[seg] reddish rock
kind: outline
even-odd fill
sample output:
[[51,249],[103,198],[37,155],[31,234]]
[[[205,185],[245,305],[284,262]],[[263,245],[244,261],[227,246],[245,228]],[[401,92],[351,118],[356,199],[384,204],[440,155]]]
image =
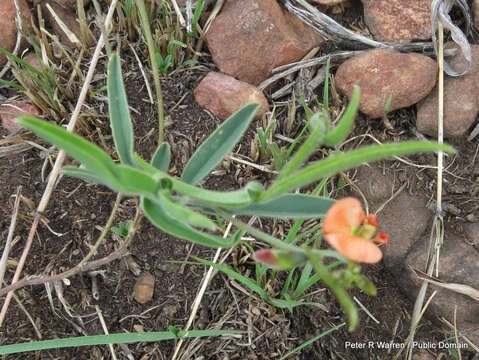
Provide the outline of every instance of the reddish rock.
[[431,0],[362,0],[364,7],[364,19],[366,24],[376,40],[386,42],[395,42],[406,43],[415,40],[427,40],[431,38],[431,27],[430,12]]
[[[13,0],[0,0],[0,47],[8,51],[13,52],[17,38],[17,28],[15,20],[16,18],[16,8]],[[25,26],[29,26],[32,16],[28,6],[25,0],[18,0],[18,4],[20,8],[20,11],[23,17]],[[0,53],[0,66],[6,63],[6,56],[2,53]],[[22,40],[22,47],[26,46],[26,41]]]
[[[441,249],[439,265],[439,278],[446,283],[453,283],[467,285],[479,290],[479,277],[474,275],[479,274],[479,263],[477,259],[477,251],[470,245],[465,242],[461,237],[446,229],[444,242]],[[466,336],[475,344],[479,344],[479,302],[465,295],[430,284],[429,289],[438,291],[429,306],[426,314],[433,319],[444,317],[453,325],[455,308],[457,305],[457,332]],[[425,237],[419,238],[406,259],[405,266],[411,266],[422,271],[426,263],[427,251],[427,246],[429,239],[429,233]],[[398,278],[399,284],[411,300],[415,300],[421,283],[412,271],[404,272],[402,277]]]
[[141,304],[144,304],[151,301],[154,293],[155,282],[155,278],[151,273],[146,272],[139,277],[136,282],[134,288],[134,292],[133,294],[136,301]]
[[15,132],[24,128],[15,122],[16,118],[22,115],[27,115],[40,116],[40,114],[36,107],[30,104],[25,103],[21,102],[13,102],[8,104],[4,104],[0,106],[0,117],[2,122],[2,126],[10,132]]
[[269,105],[263,93],[254,86],[236,79],[230,76],[216,72],[209,72],[194,91],[195,98],[198,104],[211,112],[218,117],[224,120],[242,107],[250,103],[259,103],[260,107],[256,113],[255,118],[260,118],[268,109]]
[[22,59],[28,64],[35,68],[39,71],[42,71],[39,60],[36,54],[34,53],[30,53]]
[[282,9],[276,0],[230,0],[225,2],[222,11],[216,18],[206,36],[208,46],[214,61],[220,69],[224,73],[251,84],[257,85],[272,75],[272,69],[279,66],[300,60],[312,48],[321,45],[324,41],[321,37],[294,15]]
[[401,53],[393,50],[377,49],[356,56],[346,61],[338,68],[335,78],[336,86],[341,93],[351,98],[353,91],[353,85],[358,85],[360,89],[360,100],[359,109],[364,113],[374,118],[382,117],[388,98],[392,96],[390,111],[413,105],[429,94],[436,82],[437,72],[436,62],[425,56],[413,53]]
[[[380,225],[380,230],[385,232],[389,235],[390,241],[386,244],[381,246],[383,253],[383,260],[385,267],[394,274],[401,275],[406,271],[403,267],[404,260],[411,246],[417,238],[420,238],[427,228],[433,215],[426,207],[427,203],[427,198],[419,195],[410,194],[406,188],[393,199],[389,201],[385,207],[378,213],[378,222]],[[382,167],[373,164],[368,166],[363,166],[359,168],[356,178],[358,187],[362,190],[369,204],[369,211],[373,213],[392,197],[395,192],[402,185],[392,172],[388,171],[384,172]]]
[[[470,70],[466,75],[458,77],[452,77],[445,75],[444,84],[444,137],[454,137],[464,135],[474,122],[479,110],[479,45],[471,45],[472,57],[472,62]],[[438,109],[437,86],[424,101],[418,105],[417,124],[417,130],[422,133],[432,136],[437,137],[437,115]],[[447,59],[450,65],[458,71],[464,70],[465,61],[461,54],[457,54],[453,59]]]

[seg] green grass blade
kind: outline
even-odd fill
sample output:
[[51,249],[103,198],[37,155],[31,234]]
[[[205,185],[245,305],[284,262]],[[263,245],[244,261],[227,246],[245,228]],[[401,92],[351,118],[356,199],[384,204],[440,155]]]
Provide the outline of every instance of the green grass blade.
[[291,310],[296,307],[299,306],[309,305],[318,307],[325,311],[328,311],[327,307],[326,307],[322,304],[315,302],[309,302],[290,300],[281,299],[273,298],[275,299],[271,299],[271,304],[279,308],[287,309]]
[[45,74],[23,60],[12,53],[0,47],[0,52],[17,63],[20,64],[30,71],[47,80],[48,80],[48,78]]
[[120,58],[117,54],[113,54],[109,63],[107,85],[110,120],[114,142],[121,162],[126,165],[135,166],[134,155],[134,145],[133,147],[134,138],[133,131],[127,99],[121,72]]
[[316,149],[318,145],[322,143],[328,129],[327,130],[328,123],[320,117],[327,116],[321,113],[317,113],[313,115],[310,121],[311,124],[316,116],[315,127],[311,134],[298,150],[288,163],[284,167],[276,181],[280,181],[286,178],[304,164],[311,155]]
[[329,111],[329,84],[330,70],[330,66],[331,58],[329,57],[326,64],[326,71],[324,84],[323,93],[323,104],[326,111]]
[[32,131],[37,135],[45,139],[54,145],[63,150],[82,164],[90,171],[94,173],[98,177],[104,178],[109,183],[116,183],[114,172],[115,164],[111,158],[100,148],[77,135],[69,132],[58,126],[37,118],[25,116],[17,117],[17,123]]
[[344,322],[331,328],[305,342],[292,350],[279,359],[280,360],[284,360],[288,358],[291,355],[301,350],[307,346],[320,339],[321,338],[342,327],[346,324]]
[[253,118],[256,111],[259,106],[258,104],[249,104],[237,111],[227,119],[204,141],[193,155],[184,170],[182,175],[181,180],[189,184],[196,184],[206,176],[209,172],[215,168],[234,147],[248,127]]
[[223,264],[217,264],[205,259],[199,258],[192,256],[194,259],[203,264],[208,265],[222,272],[246,286],[252,291],[259,295],[260,297],[269,302],[271,300],[267,292],[253,281],[253,280],[240,274],[231,268]]
[[156,202],[146,198],[142,198],[142,207],[146,215],[154,225],[173,236],[209,247],[218,248],[224,248],[233,246],[239,239],[239,231],[232,237],[228,238],[224,238],[208,234],[197,230],[165,213],[162,206]]
[[324,139],[324,144],[329,146],[338,145],[345,140],[348,135],[353,124],[356,116],[359,102],[360,95],[360,91],[358,86],[354,86],[353,93],[351,100],[343,116],[335,128],[326,135]]
[[248,206],[239,208],[233,208],[229,209],[229,213],[240,215],[250,215],[266,217],[291,218],[312,218],[324,216],[329,208],[333,205],[335,201],[329,198],[320,197],[301,194],[286,194],[266,202],[254,203]]
[[23,92],[24,92],[27,90],[22,86],[13,82],[7,81],[3,79],[0,78],[0,83],[8,86],[19,90]]
[[451,153],[456,152],[451,146],[428,142],[411,141],[409,142],[375,145],[366,147],[336,156],[330,156],[326,159],[309,166],[282,180],[277,182],[264,193],[262,197],[263,201],[273,198],[279,195],[304,186],[316,181],[322,178],[331,176],[340,171],[344,171],[362,164],[390,157],[422,152],[440,150]]
[[163,142],[157,149],[154,154],[151,161],[151,165],[152,165],[157,169],[161,171],[166,172],[168,171],[171,159],[171,152],[169,144],[167,142]]
[[124,333],[104,335],[85,336],[60,339],[31,342],[0,346],[0,355],[10,354],[24,352],[70,347],[91,346],[95,345],[116,344],[142,342],[149,342],[167,340],[173,340],[179,337],[193,338],[211,336],[217,336],[237,334],[241,334],[245,333],[244,331],[230,330],[194,330],[185,332],[180,330],[177,336],[170,331],[156,332],[130,333]]

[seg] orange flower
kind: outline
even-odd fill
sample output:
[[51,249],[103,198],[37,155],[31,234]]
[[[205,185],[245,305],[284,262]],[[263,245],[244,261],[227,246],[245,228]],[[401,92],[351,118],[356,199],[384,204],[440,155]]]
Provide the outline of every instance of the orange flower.
[[377,226],[376,215],[372,215],[366,216],[359,200],[349,197],[337,201],[328,211],[324,219],[323,231],[326,241],[337,251],[347,258],[356,262],[373,263],[379,262],[382,258],[382,252],[375,243],[386,243],[388,240],[388,236],[381,232],[373,239]]

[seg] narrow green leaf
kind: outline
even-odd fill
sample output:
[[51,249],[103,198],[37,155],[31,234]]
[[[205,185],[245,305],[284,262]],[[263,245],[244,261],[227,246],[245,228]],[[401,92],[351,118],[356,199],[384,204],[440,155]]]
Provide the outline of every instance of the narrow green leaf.
[[311,117],[310,122],[314,121],[316,126],[309,137],[307,139],[301,146],[295,154],[291,159],[285,166],[276,181],[278,182],[287,177],[304,164],[311,155],[316,149],[318,145],[322,143],[327,131],[328,124],[326,119],[321,119],[321,117],[326,115],[320,113],[316,113]]
[[307,346],[334,331],[340,328],[346,324],[344,322],[331,328],[312,338],[306,341],[299,346],[295,348],[280,358],[279,360],[285,360],[291,355],[301,350]]
[[353,89],[353,94],[346,110],[343,116],[339,122],[336,127],[327,134],[324,139],[324,144],[329,146],[338,145],[345,140],[349,133],[357,113],[358,105],[359,103],[360,91],[359,87],[355,85]]
[[48,79],[47,76],[36,68],[26,62],[22,59],[6,50],[0,47],[0,52],[17,63],[20,64],[30,71],[45,79]]
[[208,265],[222,272],[246,286],[265,300],[269,302],[271,299],[267,292],[255,282],[249,278],[242,275],[237,272],[231,268],[223,264],[217,264],[205,259],[199,258],[192,256],[195,260],[205,265]]
[[0,78],[0,83],[6,85],[10,87],[15,88],[23,92],[27,91],[26,90],[24,87],[13,82],[7,81],[3,79]]
[[301,194],[286,194],[265,202],[253,203],[245,207],[237,208],[232,208],[228,210],[230,213],[238,215],[250,215],[262,217],[295,218],[314,218],[324,216],[335,201],[329,198],[320,197]]
[[215,168],[234,147],[248,127],[253,118],[256,111],[259,106],[258,104],[249,104],[237,111],[227,119],[215,130],[211,136],[206,139],[192,156],[185,168],[182,175],[181,180],[190,184],[196,184],[206,176],[209,172]]
[[329,310],[323,305],[323,304],[315,302],[309,302],[290,300],[273,298],[272,300],[271,298],[271,304],[279,308],[285,308],[290,310],[290,311],[294,308],[298,306],[302,306],[306,305],[315,306],[320,308],[325,311]]
[[262,199],[264,201],[314,182],[322,178],[331,176],[340,171],[343,171],[358,166],[364,163],[375,161],[389,157],[410,154],[419,152],[434,151],[440,150],[451,153],[456,152],[451,146],[428,142],[412,141],[408,142],[377,145],[370,146],[332,157],[331,156],[326,159],[309,166],[276,183],[263,194]]
[[63,150],[86,167],[90,171],[94,173],[97,177],[111,179],[115,179],[114,172],[115,164],[111,158],[102,150],[97,146],[89,142],[83,138],[75,134],[69,132],[58,126],[37,118],[25,116],[18,117],[16,122],[25,127],[54,145]]
[[206,228],[206,229],[215,230],[216,228],[214,222],[209,219],[205,216],[198,213],[185,206],[183,206],[171,200],[167,194],[165,194],[165,191],[159,191],[159,201],[158,203],[168,215],[174,218],[178,221],[197,227]]
[[161,205],[157,202],[146,198],[142,198],[142,207],[146,215],[154,225],[173,236],[209,247],[218,248],[224,248],[233,246],[240,238],[240,233],[238,232],[233,236],[229,238],[224,238],[208,234],[197,230],[165,213]]
[[173,340],[178,337],[193,338],[209,336],[219,336],[245,333],[244,331],[230,330],[194,330],[185,332],[181,330],[176,335],[169,331],[156,332],[121,333],[115,334],[73,337],[60,339],[29,342],[0,346],[0,355],[51,349],[99,345],[112,344],[132,343],[139,342],[148,342],[168,340]]
[[134,148],[133,144],[134,140],[133,129],[124,85],[122,77],[120,59],[117,54],[113,54],[109,63],[107,85],[110,121],[115,146],[121,162],[126,165],[135,166],[134,155]]
[[166,172],[168,171],[171,159],[171,152],[169,144],[167,142],[163,142],[157,149],[154,154],[151,161],[151,165],[152,165],[157,169],[161,171]]
[[329,84],[330,70],[330,66],[331,58],[329,57],[326,64],[326,71],[324,84],[323,93],[323,104],[326,111],[329,111]]

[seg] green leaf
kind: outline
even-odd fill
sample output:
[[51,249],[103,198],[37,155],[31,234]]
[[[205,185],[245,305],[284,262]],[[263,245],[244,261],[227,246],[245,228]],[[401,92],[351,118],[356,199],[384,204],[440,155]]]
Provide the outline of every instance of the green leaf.
[[208,234],[197,230],[165,213],[161,205],[157,202],[146,198],[142,198],[142,207],[146,215],[155,226],[173,236],[209,247],[218,248],[224,248],[233,246],[240,238],[240,232],[236,232],[235,235],[229,238],[224,238]]
[[157,169],[144,160],[140,157],[136,155],[136,160],[141,167],[157,181],[163,179],[167,179],[171,181],[174,191],[210,205],[228,208],[233,207],[239,207],[249,205],[252,201],[250,194],[247,188],[244,188],[240,190],[228,192],[220,192],[203,189],[183,182]]
[[324,139],[324,144],[329,146],[338,145],[345,140],[349,133],[357,113],[358,106],[359,102],[360,92],[359,87],[355,85],[353,89],[353,93],[349,104],[343,116],[339,122],[336,127],[327,134]]
[[16,122],[25,127],[54,145],[63,150],[86,167],[90,172],[94,173],[96,177],[104,179],[109,183],[116,183],[114,171],[116,165],[110,157],[102,150],[97,146],[91,143],[79,136],[71,133],[58,126],[37,118],[25,116],[18,117]]
[[116,176],[120,183],[121,183],[121,187],[116,190],[126,195],[130,195],[145,196],[149,198],[156,199],[159,186],[157,181],[154,178],[138,169],[125,165],[116,165],[114,171]]
[[239,215],[251,215],[261,217],[296,218],[314,218],[324,216],[335,201],[329,198],[320,197],[301,194],[286,194],[265,202],[253,203],[245,207],[236,208],[232,208],[228,210],[229,213]]
[[194,226],[214,230],[216,229],[214,222],[207,218],[207,217],[196,212],[171,200],[165,191],[159,191],[159,200],[161,200],[157,203],[161,206],[165,213],[179,221]]
[[285,178],[286,178],[305,163],[307,160],[316,149],[318,145],[322,143],[328,129],[327,127],[328,125],[327,120],[320,118],[328,116],[320,113],[316,113],[311,117],[310,122],[315,122],[315,127],[312,133],[302,145],[291,159],[285,166],[276,181],[280,181]]
[[322,178],[331,176],[340,171],[346,170],[362,164],[382,159],[393,156],[405,155],[419,152],[434,151],[440,150],[453,153],[455,150],[451,146],[428,142],[411,141],[409,142],[375,145],[366,147],[346,153],[332,157],[330,156],[326,159],[309,166],[280,181],[277,182],[264,193],[262,197],[263,201],[273,198],[279,195],[312,183]]
[[193,338],[209,336],[218,336],[236,334],[242,334],[246,331],[228,330],[194,330],[190,331],[179,331],[176,335],[170,331],[156,332],[122,333],[105,335],[83,336],[51,340],[29,342],[0,346],[0,355],[10,354],[33,351],[71,347],[90,346],[97,345],[114,344],[161,341],[166,340],[173,340],[179,337]]
[[117,54],[113,54],[109,63],[107,86],[109,106],[110,122],[115,146],[121,162],[127,165],[136,166],[134,159],[134,138],[132,124],[126,94],[122,77],[120,59]]
[[120,192],[122,192],[117,189],[122,185],[117,181],[112,179],[106,178],[102,178],[98,176],[93,172],[86,169],[79,168],[71,166],[66,166],[62,168],[62,173],[65,175],[78,178],[86,181],[103,185],[107,186]]
[[234,147],[248,127],[253,118],[256,111],[259,106],[258,104],[249,104],[237,111],[227,119],[215,130],[211,136],[206,139],[192,156],[185,168],[182,175],[181,180],[190,184],[195,184],[202,180],[212,170],[213,170]]
[[151,161],[151,165],[152,165],[157,169],[161,171],[166,172],[168,171],[171,159],[171,152],[169,144],[167,142],[163,142],[157,149],[154,154]]

